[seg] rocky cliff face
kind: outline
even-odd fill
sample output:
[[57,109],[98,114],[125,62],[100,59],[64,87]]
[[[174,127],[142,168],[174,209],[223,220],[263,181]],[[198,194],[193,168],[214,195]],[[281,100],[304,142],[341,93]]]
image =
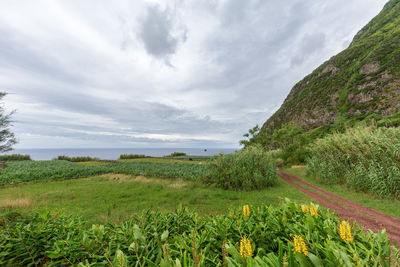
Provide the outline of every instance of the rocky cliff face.
[[307,129],[312,129],[335,121],[338,117],[349,118],[356,116],[361,118],[373,114],[385,116],[400,112],[400,0],[391,0],[385,6],[381,13],[357,33],[349,47],[323,64],[295,85],[278,111],[264,124],[262,128],[271,130],[278,129],[283,124],[291,121]]

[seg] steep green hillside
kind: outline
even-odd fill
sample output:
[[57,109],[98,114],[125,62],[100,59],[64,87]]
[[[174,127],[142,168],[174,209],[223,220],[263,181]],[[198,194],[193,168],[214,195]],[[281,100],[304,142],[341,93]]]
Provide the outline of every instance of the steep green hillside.
[[275,129],[280,129],[283,123],[293,122],[308,131],[323,125],[327,125],[339,121],[352,121],[361,120],[369,116],[373,116],[379,119],[385,116],[391,115],[399,121],[397,114],[400,110],[400,0],[390,0],[382,11],[356,35],[348,48],[324,63],[301,81],[295,85],[281,107],[262,127],[261,133],[266,132],[272,133]]

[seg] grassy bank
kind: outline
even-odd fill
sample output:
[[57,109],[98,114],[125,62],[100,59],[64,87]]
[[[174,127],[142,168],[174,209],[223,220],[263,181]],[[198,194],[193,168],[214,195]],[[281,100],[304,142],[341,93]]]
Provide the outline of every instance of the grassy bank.
[[395,217],[400,218],[400,200],[388,199],[384,199],[377,197],[377,196],[362,192],[355,192],[354,189],[350,188],[343,184],[330,184],[322,183],[320,179],[314,177],[307,174],[306,166],[296,166],[293,168],[288,167],[284,170],[295,175],[312,184],[350,200],[370,208],[380,211],[384,213],[389,214]]

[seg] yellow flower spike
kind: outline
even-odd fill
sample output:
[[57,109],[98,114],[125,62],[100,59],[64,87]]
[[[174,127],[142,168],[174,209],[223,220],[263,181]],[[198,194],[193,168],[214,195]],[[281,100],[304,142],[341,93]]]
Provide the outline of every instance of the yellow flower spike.
[[313,204],[310,205],[309,213],[314,216],[318,216],[318,208]]
[[244,205],[243,208],[243,216],[248,217],[250,216],[250,209],[249,205]]
[[301,236],[297,235],[296,234],[293,241],[294,245],[294,250],[299,253],[301,253],[305,255],[308,255],[309,253],[306,245],[303,238]]
[[339,225],[339,234],[342,239],[348,242],[352,242],[354,241],[353,236],[351,230],[350,224],[346,221],[343,220]]
[[240,255],[244,258],[246,258],[252,256],[253,253],[251,241],[246,237],[243,237],[240,241]]
[[303,213],[309,213],[310,210],[308,206],[306,205],[301,205],[301,209]]

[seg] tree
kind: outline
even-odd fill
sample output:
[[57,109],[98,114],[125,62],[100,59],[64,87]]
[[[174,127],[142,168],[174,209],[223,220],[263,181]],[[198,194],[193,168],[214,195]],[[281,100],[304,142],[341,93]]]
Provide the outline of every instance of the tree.
[[260,131],[260,127],[259,129],[258,123],[256,126],[251,129],[249,129],[249,133],[244,134],[243,137],[247,138],[243,140],[240,140],[239,144],[242,145],[246,146],[245,147],[255,142],[254,139],[259,133]]
[[[14,133],[11,132],[9,127],[11,126],[11,118],[15,111],[9,112],[11,113],[6,113],[4,106],[0,103],[0,152],[6,152],[12,150],[12,146],[16,144],[17,142]],[[6,92],[0,92],[0,101],[8,94]]]

